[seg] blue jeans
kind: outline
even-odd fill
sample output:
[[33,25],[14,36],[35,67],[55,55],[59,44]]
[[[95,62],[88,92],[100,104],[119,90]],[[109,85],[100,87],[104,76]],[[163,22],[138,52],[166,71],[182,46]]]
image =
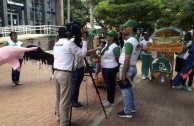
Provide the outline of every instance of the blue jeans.
[[[126,89],[121,89],[124,101],[124,111],[126,114],[130,114],[132,113],[132,109],[135,109],[136,105],[135,107],[134,96],[132,85],[131,87],[125,88]],[[136,65],[130,65],[128,70],[127,73],[126,77],[131,79],[132,82],[137,73],[137,70]],[[119,73],[120,71],[120,76],[121,74],[123,69],[123,65],[121,65],[120,68]]]
[[[19,81],[20,77],[20,71],[16,70],[15,71],[12,67],[12,75],[11,73],[12,78],[12,82],[16,82]],[[20,67],[22,66],[23,59],[19,59]]]
[[81,83],[84,77],[84,67],[80,67],[82,68],[77,68],[77,69],[73,71],[72,76],[72,93],[71,91],[72,94],[71,95],[72,103],[78,103],[79,93]]
[[[126,77],[127,77],[128,79],[129,77],[132,82],[137,73],[137,70],[136,65],[130,65],[128,69]],[[122,76],[123,66],[123,65],[120,65],[119,70],[120,80]]]

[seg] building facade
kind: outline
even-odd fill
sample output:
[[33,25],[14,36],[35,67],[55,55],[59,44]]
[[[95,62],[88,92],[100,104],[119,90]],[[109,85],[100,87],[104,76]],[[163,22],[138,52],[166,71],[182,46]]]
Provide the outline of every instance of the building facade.
[[40,25],[56,25],[56,0],[0,0],[0,27],[12,26],[23,25],[29,25],[33,26]]

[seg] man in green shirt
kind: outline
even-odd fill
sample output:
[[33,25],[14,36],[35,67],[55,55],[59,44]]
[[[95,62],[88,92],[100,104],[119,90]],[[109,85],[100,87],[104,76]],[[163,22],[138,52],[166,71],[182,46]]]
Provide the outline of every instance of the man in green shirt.
[[[138,22],[132,19],[129,19],[126,23],[121,26],[124,27],[124,33],[128,36],[121,53],[119,60],[120,66],[119,71],[120,75],[120,79],[124,81],[122,82],[125,82],[125,78],[129,78],[132,82],[137,73],[137,70],[136,63],[138,59],[140,53],[141,47],[138,40],[139,40],[136,33],[139,25]],[[122,89],[121,90],[123,95],[124,101],[124,109],[120,112],[117,113],[119,117],[131,118],[133,113],[135,112],[134,96],[132,88],[132,86],[129,86],[129,87]]]

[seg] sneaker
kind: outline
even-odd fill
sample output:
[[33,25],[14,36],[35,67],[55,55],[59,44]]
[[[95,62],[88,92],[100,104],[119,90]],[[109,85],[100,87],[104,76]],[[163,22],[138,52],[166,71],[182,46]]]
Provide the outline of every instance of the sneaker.
[[142,78],[144,80],[147,78],[143,75]]
[[82,109],[86,107],[79,102],[78,103],[74,103],[73,102],[72,107],[76,109]]
[[104,107],[107,107],[115,105],[113,104],[115,103],[110,103],[107,99],[107,101],[102,103]]
[[192,87],[188,86],[187,89],[188,92],[192,92]]
[[103,100],[102,103],[105,103],[109,100],[105,99],[107,100]]
[[147,79],[149,79],[151,82],[152,78],[153,77],[148,76]]
[[173,90],[174,89],[177,88],[175,86],[171,86]]
[[184,90],[184,86],[182,85],[180,85],[176,88],[179,90]]
[[118,116],[126,118],[132,118],[132,114],[127,114],[123,111],[117,113],[118,115]]
[[136,109],[132,109],[131,111],[132,113],[136,113]]
[[12,87],[16,86],[16,84],[17,83],[13,82],[11,84]]
[[15,84],[18,85],[22,85],[24,84],[19,81],[16,81]]

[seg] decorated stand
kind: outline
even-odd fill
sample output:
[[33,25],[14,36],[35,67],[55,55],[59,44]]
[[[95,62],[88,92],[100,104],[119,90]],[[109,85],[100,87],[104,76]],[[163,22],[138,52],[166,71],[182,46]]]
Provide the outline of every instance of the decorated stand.
[[173,79],[173,75],[174,67],[173,69],[174,63],[174,53],[177,53],[182,52],[183,48],[183,43],[179,41],[182,39],[183,35],[181,31],[179,29],[175,28],[167,27],[168,28],[163,28],[156,31],[152,34],[151,38],[153,39],[153,43],[148,43],[147,48],[148,52],[149,51],[155,52],[155,58],[152,60],[151,65],[151,74],[152,80],[157,81],[155,82],[167,84],[171,83],[172,77]]

